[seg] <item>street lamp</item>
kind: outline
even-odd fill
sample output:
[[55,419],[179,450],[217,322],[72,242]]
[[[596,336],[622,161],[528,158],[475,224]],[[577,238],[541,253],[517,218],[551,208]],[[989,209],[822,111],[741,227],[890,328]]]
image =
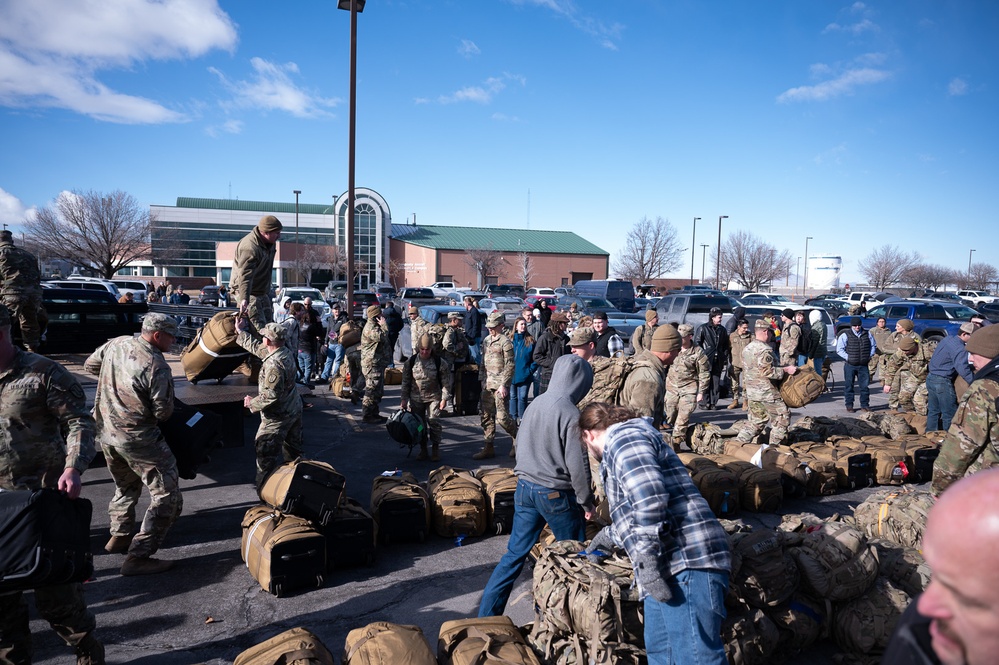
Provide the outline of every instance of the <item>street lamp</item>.
[[727,214],[719,217],[718,232],[718,242],[716,262],[716,288],[721,291],[720,278],[720,262],[721,240],[721,236],[722,220],[728,218]]
[[[295,220],[296,224],[295,243],[295,256],[297,260],[299,250],[298,246],[299,240],[299,195],[301,194],[301,190],[292,190],[296,197],[295,206]],[[296,276],[298,276],[298,270],[296,270]]]
[[350,11],[349,120],[348,156],[348,203],[346,237],[347,283],[346,299],[348,311],[353,316],[354,247],[355,243],[354,235],[355,221],[355,139],[356,117],[356,58],[357,36],[357,14],[364,11],[365,0],[338,0],[338,9]]
[[690,284],[693,285],[694,283],[694,270],[695,260],[696,238],[696,222],[702,218],[694,217],[693,222],[692,250],[691,269]]
[[706,248],[710,245],[702,244],[702,275],[701,282],[703,283],[705,275],[705,266]]
[[808,288],[808,284],[807,280],[808,274],[808,243],[814,237],[806,237],[805,254],[805,260],[804,275],[803,282],[802,295],[804,295]]
[[[969,281],[970,283],[971,274],[972,260],[972,256],[976,249],[971,249],[969,253],[968,276]],[[6,229],[6,224],[5,227]]]
[[801,256],[797,257],[796,280],[795,293],[798,289],[800,270],[801,264]]

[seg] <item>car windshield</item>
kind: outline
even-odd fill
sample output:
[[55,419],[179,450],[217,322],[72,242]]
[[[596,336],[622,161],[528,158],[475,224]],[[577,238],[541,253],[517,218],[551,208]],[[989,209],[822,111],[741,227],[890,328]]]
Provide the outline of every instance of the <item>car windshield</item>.
[[433,298],[435,297],[431,289],[423,288],[411,288],[406,290],[405,297],[412,298]]
[[605,299],[597,297],[586,297],[584,296],[579,298],[583,301],[585,307],[590,310],[597,309],[597,310],[604,309],[616,310],[617,308],[609,301]]

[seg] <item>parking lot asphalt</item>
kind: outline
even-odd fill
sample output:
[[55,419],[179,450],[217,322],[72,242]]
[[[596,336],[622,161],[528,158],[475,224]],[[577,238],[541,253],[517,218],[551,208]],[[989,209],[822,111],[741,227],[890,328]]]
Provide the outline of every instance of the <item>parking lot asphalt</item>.
[[[113,483],[105,467],[94,467],[84,474],[82,495],[94,503],[91,540],[95,561],[95,578],[85,584],[86,599],[97,617],[98,633],[106,645],[109,663],[159,664],[230,663],[241,651],[290,627],[304,626],[316,633],[339,659],[348,630],[381,620],[420,626],[434,649],[441,622],[476,615],[482,588],[506,547],[507,535],[488,535],[460,544],[431,534],[425,542],[379,545],[374,565],[339,569],[329,574],[324,587],[277,598],[262,590],[248,572],[240,557],[241,521],[246,510],[259,502],[252,485],[254,474],[253,438],[259,419],[248,415],[244,423],[245,446],[217,449],[195,480],[181,480],[185,507],[157,556],[177,562],[171,571],[147,577],[121,577],[118,572],[125,555],[108,555],[102,549],[108,537],[107,505],[113,493]],[[425,481],[429,471],[442,464],[465,468],[512,467],[515,461],[507,457],[511,439],[499,430],[496,458],[483,464],[470,458],[481,445],[481,429],[476,416],[446,418],[441,462],[418,462],[388,436],[383,426],[361,424],[360,409],[320,388],[305,400],[312,405],[303,415],[306,457],[331,462],[347,479],[347,494],[368,506],[372,479],[386,470],[404,469]],[[781,512],[848,513],[874,489],[866,489],[836,495],[786,501]],[[36,664],[69,662],[72,654],[31,607]],[[843,406],[840,364],[835,366],[833,391],[792,414],[792,422],[802,415],[847,415]],[[519,625],[532,621],[531,566],[527,565],[514,591],[506,613]],[[691,422],[712,421],[725,428],[746,414],[740,409],[696,412]],[[835,648],[825,641],[789,662],[829,664]],[[57,357],[81,378],[92,400],[94,378],[82,373],[82,356]],[[780,522],[779,515],[742,514],[746,522],[770,528]],[[387,416],[399,403],[399,386],[388,386],[381,410]],[[876,382],[872,386],[872,409],[885,408],[886,400]],[[186,383],[175,355],[170,358],[178,384]],[[140,518],[149,500],[144,492],[138,508]]]

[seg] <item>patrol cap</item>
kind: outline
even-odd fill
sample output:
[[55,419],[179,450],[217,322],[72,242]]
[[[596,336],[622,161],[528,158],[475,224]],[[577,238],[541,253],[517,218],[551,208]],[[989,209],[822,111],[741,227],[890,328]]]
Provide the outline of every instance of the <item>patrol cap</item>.
[[969,334],[969,335],[974,334],[977,329],[977,327],[974,323],[970,322],[966,322],[960,326],[959,332]]
[[448,319],[450,320],[459,319],[463,319],[465,315],[461,312],[457,311],[453,311],[448,314]]
[[971,353],[987,358],[992,359],[999,357],[999,325],[990,325],[981,328],[974,332],[966,345],[966,350]]
[[261,218],[258,223],[257,226],[260,231],[266,233],[276,231],[281,231],[283,227],[282,223],[278,219],[278,218],[272,215],[268,215]]
[[0,233],[0,242],[13,242],[13,236],[11,230],[3,229]]
[[658,317],[658,313],[655,309],[650,309],[645,311],[645,319],[647,323],[651,323],[652,320]]
[[917,347],[917,342],[913,338],[907,337],[899,340],[898,348],[905,352],[915,351]]
[[684,323],[685,324],[680,324],[677,328],[678,333],[681,337],[692,336],[694,332],[694,329],[692,325]]
[[676,328],[671,325],[665,325],[657,328],[653,336],[650,350],[653,352],[669,352],[679,350],[682,344],[682,340],[680,335]]
[[9,311],[5,305],[0,304],[0,327],[3,327],[11,325],[11,319]]
[[262,336],[276,343],[284,342],[287,336],[287,329],[276,323],[269,323],[262,328],[261,333]]
[[367,319],[375,319],[381,315],[382,311],[379,305],[370,305],[365,311]]
[[768,321],[763,318],[759,318],[755,323],[754,328],[758,330],[761,329],[770,329],[771,327]]
[[494,312],[489,315],[485,324],[487,328],[493,328],[502,327],[504,324],[504,315],[499,312]]
[[162,313],[154,312],[145,315],[141,328],[142,332],[164,332],[175,337],[179,336],[179,324],[176,318]]
[[907,318],[903,318],[898,321],[897,325],[907,331],[911,331],[914,329],[914,325],[913,321]]
[[570,336],[568,344],[573,347],[584,346],[595,341],[595,333],[593,329],[589,327],[578,327]]

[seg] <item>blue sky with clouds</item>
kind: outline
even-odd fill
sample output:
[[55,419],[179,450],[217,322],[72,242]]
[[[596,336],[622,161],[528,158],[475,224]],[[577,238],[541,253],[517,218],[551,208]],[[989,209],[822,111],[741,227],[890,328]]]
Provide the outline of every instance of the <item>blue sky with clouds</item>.
[[[399,223],[416,213],[418,223],[573,230],[616,256],[630,227],[643,216],[668,218],[688,246],[693,217],[701,217],[696,242],[716,247],[718,215],[728,215],[723,231],[748,230],[798,257],[810,235],[809,253],[843,255],[845,281],[857,281],[856,262],[884,243],[920,253],[928,262],[966,269],[968,257],[999,266],[997,147],[999,110],[999,4],[989,1],[918,0],[895,2],[633,0],[609,3],[578,0],[370,0],[358,20],[357,183],[382,193]],[[271,3],[260,0],[0,0],[0,221],[14,226],[66,190],[126,190],[144,204],[173,204],[178,196],[284,201],[327,202],[347,188],[349,15],[329,0]],[[675,274],[690,275],[689,262]]]

